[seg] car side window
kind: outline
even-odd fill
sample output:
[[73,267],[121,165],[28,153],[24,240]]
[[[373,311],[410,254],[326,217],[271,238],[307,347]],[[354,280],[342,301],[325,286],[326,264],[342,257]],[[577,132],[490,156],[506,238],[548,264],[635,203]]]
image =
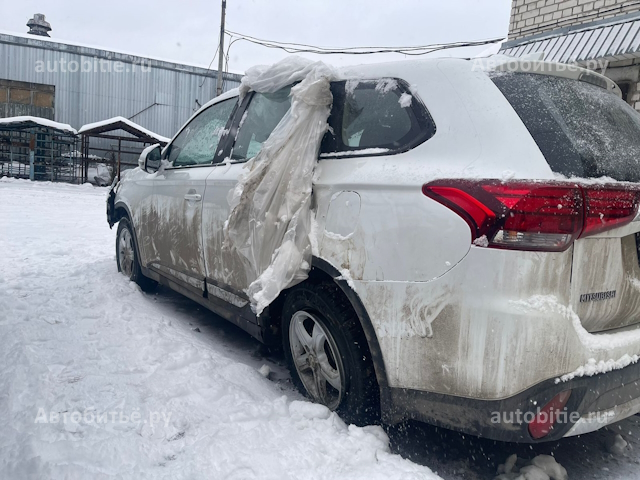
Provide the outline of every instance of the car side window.
[[170,149],[167,158],[174,167],[193,165],[211,164],[221,139],[227,133],[225,129],[238,98],[232,98],[208,107],[189,122],[178,135],[170,145]]
[[354,80],[332,83],[332,91],[334,98],[333,107],[329,121],[331,128],[324,137],[321,149],[323,156],[335,156],[356,154],[360,151],[368,150],[368,154],[378,153],[383,154],[395,153],[409,149],[431,137],[435,132],[435,125],[425,107],[413,97],[407,85],[399,79],[383,78],[376,80]]
[[264,143],[289,109],[291,103],[289,95],[292,87],[286,87],[274,93],[254,93],[245,113],[240,122],[238,134],[231,155],[231,161],[243,161],[255,157]]

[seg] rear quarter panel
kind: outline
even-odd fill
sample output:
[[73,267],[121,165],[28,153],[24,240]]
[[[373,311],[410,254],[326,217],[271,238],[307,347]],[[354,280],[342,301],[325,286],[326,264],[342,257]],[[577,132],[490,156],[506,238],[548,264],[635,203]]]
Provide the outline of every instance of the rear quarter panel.
[[[471,243],[469,227],[457,214],[421,194],[422,184],[440,178],[553,178],[552,173],[532,138],[505,98],[483,71],[475,71],[471,62],[459,60],[444,60],[437,62],[400,62],[347,69],[342,72],[344,78],[401,78],[410,85],[415,100],[424,103],[437,127],[433,137],[410,151],[395,155],[354,158],[327,158],[319,160],[314,186],[319,232],[318,244],[321,256],[340,269],[348,269],[353,279],[379,281],[389,280],[427,282],[438,278],[459,262],[468,253]],[[332,205],[339,193],[348,191],[356,192],[361,198],[360,214],[349,237],[325,233],[325,223],[336,224],[335,219],[326,217],[341,215],[340,206]]]
[[[570,359],[559,360],[548,354],[560,352],[575,334],[565,338],[569,322],[558,322],[558,315],[531,316],[530,312],[522,313],[512,302],[535,295],[556,295],[559,302],[568,302],[571,266],[571,251],[551,256],[534,253],[498,253],[472,246],[469,226],[456,214],[421,193],[422,184],[441,178],[553,179],[553,173],[529,133],[503,95],[483,71],[474,71],[472,62],[447,60],[380,65],[368,71],[366,65],[344,75],[365,78],[397,77],[411,84],[414,98],[424,103],[437,126],[434,137],[406,153],[376,157],[323,159],[319,162],[314,187],[318,225],[318,254],[340,270],[349,270],[354,288],[365,305],[379,339],[390,385],[455,395],[488,398],[504,398],[566,369]],[[344,197],[340,192],[356,192],[360,198],[360,212],[349,236],[337,235],[324,227],[342,223],[330,217],[340,214],[340,206],[330,206]],[[513,364],[526,358],[534,350],[535,367]],[[345,204],[345,216],[354,215]],[[557,336],[550,344],[547,335]]]

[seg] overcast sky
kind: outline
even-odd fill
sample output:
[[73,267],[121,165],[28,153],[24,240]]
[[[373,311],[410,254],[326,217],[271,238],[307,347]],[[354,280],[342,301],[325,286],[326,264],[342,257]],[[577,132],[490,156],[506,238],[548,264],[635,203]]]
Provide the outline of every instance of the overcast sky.
[[[263,0],[227,0],[227,29],[265,39],[325,46],[404,46],[503,37],[507,34],[511,0]],[[27,33],[26,23],[36,12],[45,14],[52,27],[51,38],[102,47],[107,49],[202,66],[208,66],[217,47],[220,17],[220,0],[93,1],[81,0],[0,0],[0,31]],[[272,63],[286,56],[285,52],[239,41],[231,47],[229,70],[240,74],[251,65]],[[401,55],[384,55],[363,56],[322,56],[322,60],[338,65],[401,59]],[[473,55],[484,48],[472,50],[452,50],[431,55]]]

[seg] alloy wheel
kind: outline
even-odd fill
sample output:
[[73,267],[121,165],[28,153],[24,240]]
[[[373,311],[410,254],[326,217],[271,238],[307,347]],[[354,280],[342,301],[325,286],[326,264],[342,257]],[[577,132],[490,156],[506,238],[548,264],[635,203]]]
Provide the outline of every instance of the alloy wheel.
[[132,236],[129,230],[125,228],[122,230],[118,244],[118,258],[121,272],[125,275],[130,278],[132,274],[133,270],[135,256],[134,255],[134,249]]
[[289,328],[289,336],[293,362],[299,377],[307,391],[314,401],[326,405],[329,409],[334,410],[340,405],[345,389],[345,377],[343,364],[335,341],[326,327],[319,318],[306,311],[298,311],[292,317]]

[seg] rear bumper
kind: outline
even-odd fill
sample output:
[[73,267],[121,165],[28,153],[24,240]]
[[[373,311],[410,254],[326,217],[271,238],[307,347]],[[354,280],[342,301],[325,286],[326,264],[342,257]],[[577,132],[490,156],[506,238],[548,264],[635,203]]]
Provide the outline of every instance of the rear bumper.
[[[479,400],[400,388],[382,388],[381,395],[383,420],[389,423],[410,419],[424,422],[474,435],[501,441],[525,443],[539,443],[591,432],[640,412],[640,362],[622,369],[590,377],[577,378],[570,381],[557,383],[553,380],[541,383],[514,396],[499,400]],[[535,441],[529,434],[527,421],[533,418],[539,410],[556,395],[565,390],[573,391],[568,403],[550,435]]]

